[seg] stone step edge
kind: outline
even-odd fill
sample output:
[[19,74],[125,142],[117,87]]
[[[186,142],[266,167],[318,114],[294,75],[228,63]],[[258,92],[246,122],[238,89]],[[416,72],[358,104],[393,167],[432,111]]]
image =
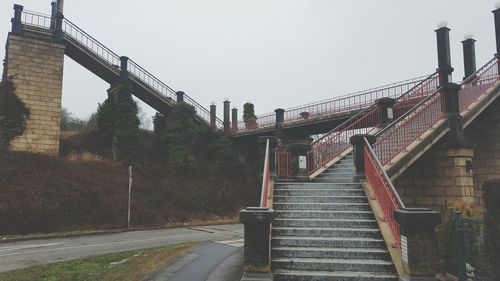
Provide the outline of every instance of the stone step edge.
[[280,269],[278,270],[273,270],[273,274],[280,275],[285,275],[308,276],[317,276],[326,277],[330,276],[335,277],[368,277],[389,278],[398,278],[398,275],[396,273],[384,272],[379,272],[375,273],[371,272],[357,271],[312,271],[290,270],[286,270]]
[[322,258],[276,258],[271,260],[273,262],[290,262],[294,263],[298,262],[309,263],[336,264],[369,265],[393,265],[392,261],[385,260],[365,259],[344,259]]
[[336,231],[340,231],[359,232],[379,232],[381,231],[377,228],[337,228],[317,227],[273,227],[272,230],[315,230]]
[[271,240],[304,240],[325,241],[341,241],[362,242],[382,242],[386,243],[384,239],[379,239],[367,237],[313,237],[293,236],[273,236]]
[[389,251],[382,248],[349,248],[327,247],[296,247],[284,246],[281,246],[277,247],[273,247],[272,250],[297,251],[319,251],[338,252],[361,253],[377,253],[384,254],[389,253]]

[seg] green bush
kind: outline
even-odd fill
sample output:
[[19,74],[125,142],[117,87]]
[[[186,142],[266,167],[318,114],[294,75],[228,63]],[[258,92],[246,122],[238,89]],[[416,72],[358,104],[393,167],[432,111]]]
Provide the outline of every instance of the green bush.
[[256,123],[257,118],[255,114],[254,107],[254,106],[252,103],[248,102],[244,104],[244,108],[243,117],[244,122],[247,129],[252,129],[257,127],[257,121]]
[[114,93],[110,93],[105,101],[99,105],[97,112],[97,128],[100,140],[105,150],[104,154],[111,155],[114,159],[126,163],[130,163],[133,157],[134,149],[137,144],[140,120],[137,116],[138,110],[137,103],[132,99],[131,86],[127,83],[122,83]]
[[484,224],[485,222],[485,241],[487,254],[491,263],[494,274],[496,276],[495,280],[500,280],[500,203],[500,180],[492,180],[484,183],[483,188],[483,198],[485,205]]
[[26,122],[29,117],[30,113],[25,105],[17,96],[15,92],[15,87],[13,83],[9,78],[0,82],[0,147],[7,147],[14,138],[23,134],[26,128]]

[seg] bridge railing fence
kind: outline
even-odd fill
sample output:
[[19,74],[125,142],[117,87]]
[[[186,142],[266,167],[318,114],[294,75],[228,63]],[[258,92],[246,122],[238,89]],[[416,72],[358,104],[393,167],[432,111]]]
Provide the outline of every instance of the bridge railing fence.
[[405,206],[389,177],[384,170],[382,165],[366,138],[365,137],[364,160],[365,174],[368,182],[370,183],[370,187],[372,192],[375,196],[383,212],[384,220],[389,226],[395,242],[394,247],[399,248],[400,246],[400,226],[394,217],[394,211],[405,207]]
[[[377,133],[377,140],[374,145],[374,149],[383,166],[391,163],[392,159],[406,149],[412,142],[421,137],[424,132],[432,127],[439,121],[444,119],[446,115],[443,105],[445,104],[445,97],[440,88],[431,95],[417,103],[413,108],[401,116],[388,126],[381,131]],[[498,79],[498,59],[494,58],[470,77],[474,78],[463,80],[459,94],[459,103],[461,112],[468,109],[468,107],[489,89]]]
[[[340,155],[351,147],[350,141],[350,137],[356,134],[370,134],[375,132],[379,124],[378,115],[379,108],[376,103],[372,103],[369,107],[361,111],[314,142],[311,149],[307,155],[308,170],[309,176]],[[404,110],[408,110],[413,105],[432,92],[431,89],[437,85],[439,78],[438,72],[436,72],[415,84],[412,83],[413,87],[408,89],[406,83],[401,84],[399,89],[392,87],[384,91],[402,93],[396,99],[394,106],[394,111],[396,115],[401,114]]]
[[[386,97],[397,98],[411,89],[427,77],[426,76],[416,78],[382,86],[329,99],[296,107],[285,109],[284,122],[285,125],[324,119],[337,114],[348,113],[364,109],[372,104],[378,99]],[[238,123],[238,131],[257,129],[273,128],[275,124],[275,113],[268,113],[257,116],[257,127],[253,128],[245,127],[245,123],[242,119]]]
[[[64,17],[62,24],[62,28],[65,40],[71,40],[86,48],[98,58],[112,67],[119,71],[121,70],[120,65],[120,56],[115,53],[69,20]],[[152,89],[163,96],[175,102],[176,98],[175,91],[135,62],[129,59],[128,68],[128,72],[147,85]],[[49,15],[24,10],[21,15],[21,20],[23,24],[28,26],[46,29],[51,29],[52,17]],[[204,107],[187,95],[184,95],[184,101],[189,104],[195,107],[197,115],[203,120],[210,124],[210,112]],[[223,128],[222,121],[216,117],[216,123],[218,128]]]

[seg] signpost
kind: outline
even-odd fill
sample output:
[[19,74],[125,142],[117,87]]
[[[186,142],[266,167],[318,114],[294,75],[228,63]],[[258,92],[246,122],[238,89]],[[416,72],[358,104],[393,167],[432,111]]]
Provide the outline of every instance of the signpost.
[[129,182],[128,199],[128,213],[127,228],[130,228],[130,222],[131,204],[131,197],[132,179],[132,166],[129,166]]

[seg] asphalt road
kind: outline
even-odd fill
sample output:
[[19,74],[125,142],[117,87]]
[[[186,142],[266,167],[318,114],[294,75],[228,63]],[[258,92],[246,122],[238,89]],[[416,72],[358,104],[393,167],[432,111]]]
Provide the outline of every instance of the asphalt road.
[[202,241],[215,241],[213,242],[243,239],[243,226],[240,224],[232,224],[230,225],[220,225],[166,229],[160,230],[126,232],[122,233],[93,236],[48,239],[5,243],[0,243],[0,272],[60,261],[87,257],[109,253],[156,247],[187,242]]

